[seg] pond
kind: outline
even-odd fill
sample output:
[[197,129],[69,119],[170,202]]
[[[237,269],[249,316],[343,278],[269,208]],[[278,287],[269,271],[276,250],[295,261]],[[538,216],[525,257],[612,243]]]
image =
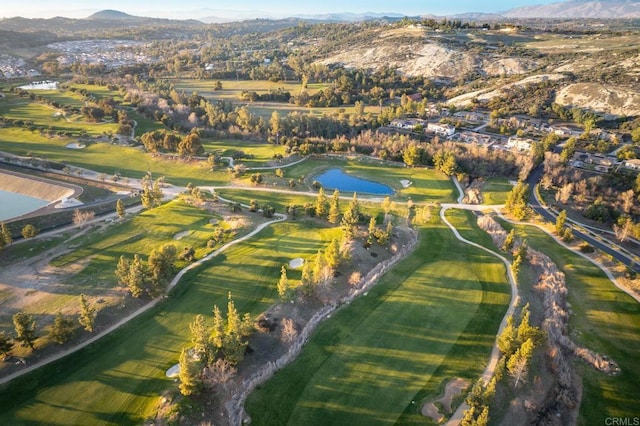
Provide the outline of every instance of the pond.
[[0,221],[2,221],[22,215],[36,210],[49,204],[47,200],[32,197],[17,193],[0,190]]
[[343,170],[336,168],[325,171],[314,179],[319,182],[325,189],[337,189],[344,192],[352,192],[377,195],[390,195],[394,193],[393,189],[386,185],[376,182],[359,178],[346,174]]

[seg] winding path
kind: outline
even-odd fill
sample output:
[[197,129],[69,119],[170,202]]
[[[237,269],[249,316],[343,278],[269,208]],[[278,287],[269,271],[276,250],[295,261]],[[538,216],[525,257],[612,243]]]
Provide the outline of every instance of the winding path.
[[[160,303],[165,298],[161,296],[133,312],[108,328],[76,346],[61,352],[0,379],[0,385],[7,383],[14,379],[67,356],[78,351],[87,346],[99,340]],[[252,237],[270,225],[285,220],[287,216],[282,214],[274,214],[277,218],[259,225],[259,226],[247,235],[231,241],[199,260],[182,269],[172,280],[167,287],[167,293],[176,286],[184,275],[191,270],[203,264],[235,244],[242,242]]]

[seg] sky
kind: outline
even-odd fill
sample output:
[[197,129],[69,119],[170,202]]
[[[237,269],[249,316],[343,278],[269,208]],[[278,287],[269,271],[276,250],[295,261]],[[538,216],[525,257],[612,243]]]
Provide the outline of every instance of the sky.
[[[86,17],[95,12],[106,9],[113,9],[139,16],[183,19],[210,16],[236,17],[240,16],[277,18],[305,14],[317,14],[343,12],[375,12],[396,13],[408,15],[443,15],[470,12],[499,12],[522,6],[553,3],[561,0],[451,0],[447,1],[437,0],[319,0],[241,0],[227,1],[205,0],[71,0],[25,0],[21,1],[7,0],[0,0],[0,18],[18,16],[30,18],[46,18],[57,16],[76,18]],[[251,16],[249,12],[261,12]]]

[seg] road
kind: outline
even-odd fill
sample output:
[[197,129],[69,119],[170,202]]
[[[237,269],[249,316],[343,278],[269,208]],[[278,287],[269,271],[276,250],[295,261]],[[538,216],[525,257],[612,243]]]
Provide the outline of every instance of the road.
[[[611,256],[636,272],[640,272],[640,266],[631,255],[624,254],[623,249],[610,241],[603,241],[598,237],[594,237],[593,234],[588,233],[574,226],[573,231],[574,236],[588,243],[594,247]],[[527,180],[530,189],[529,204],[536,213],[551,223],[555,223],[556,219],[556,215],[548,209],[542,206],[535,189],[537,185],[540,181],[543,174],[543,166],[539,166],[534,169]]]

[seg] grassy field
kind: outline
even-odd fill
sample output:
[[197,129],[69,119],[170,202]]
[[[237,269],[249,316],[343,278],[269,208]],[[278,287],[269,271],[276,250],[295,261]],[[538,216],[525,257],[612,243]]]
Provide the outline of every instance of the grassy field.
[[70,88],[84,89],[88,91],[90,95],[99,100],[106,97],[111,97],[117,102],[123,101],[122,96],[118,90],[111,90],[106,86],[86,84],[76,83],[68,84]]
[[[618,376],[610,377],[598,372],[580,361],[576,361],[576,367],[583,377],[583,398],[580,407],[579,423],[584,425],[604,422],[606,418],[630,418],[637,417],[640,391],[640,366],[637,361],[640,357],[640,304],[614,286],[601,270],[583,258],[561,247],[548,236],[536,228],[516,225],[517,234],[526,238],[530,246],[550,256],[560,269],[564,271],[569,288],[568,300],[573,313],[570,319],[571,337],[579,344],[610,357],[618,363],[623,372]],[[511,229],[511,225],[503,223],[505,229]]]
[[73,140],[65,138],[56,138],[50,139],[31,131],[12,128],[0,129],[0,151],[4,151],[18,155],[31,155],[57,161],[111,175],[118,171],[125,177],[140,178],[144,175],[146,170],[151,171],[154,177],[165,176],[168,183],[179,185],[185,185],[189,182],[199,185],[203,184],[218,185],[228,182],[228,174],[225,169],[212,173],[204,162],[187,164],[181,161],[173,161],[154,156],[136,149],[104,143],[91,144],[84,149],[78,150],[68,149],[64,146]]
[[71,91],[61,90],[34,90],[32,93],[47,99],[53,102],[57,102],[61,105],[68,105],[68,106],[81,108],[81,107],[85,106],[85,100],[83,95]]
[[447,380],[454,377],[462,377],[473,381],[482,371],[491,350],[497,328],[509,302],[509,290],[503,265],[486,253],[457,241],[453,235],[441,222],[421,230],[420,244],[415,252],[382,278],[380,283],[365,296],[345,307],[320,326],[298,359],[251,395],[246,406],[254,424],[260,425],[389,424],[423,424],[428,421],[419,414],[421,403],[438,395]]
[[[66,118],[58,114],[55,108],[45,104],[33,101],[27,97],[23,99],[12,93],[6,93],[4,98],[0,98],[0,115],[10,119],[29,121],[33,122],[36,126],[45,126],[55,131],[72,132],[79,134],[85,132],[90,135],[97,136],[111,132],[115,133],[117,129],[117,123],[92,123],[85,121],[81,115],[70,116]],[[57,94],[57,98],[64,95]],[[45,93],[52,91],[45,91]]]
[[483,196],[483,204],[487,205],[504,204],[508,194],[512,189],[513,187],[506,178],[490,178],[485,181],[481,188],[481,192]]
[[121,330],[72,356],[37,371],[0,388],[0,424],[43,424],[56,425],[79,424],[141,424],[153,411],[162,390],[172,386],[172,380],[165,377],[165,370],[178,361],[179,352],[189,341],[189,324],[197,313],[210,317],[213,305],[226,306],[227,294],[231,290],[238,311],[260,313],[277,299],[276,287],[281,265],[293,258],[310,256],[334,237],[335,231],[314,226],[308,223],[282,223],[266,229],[253,239],[232,248],[210,262],[187,275],[165,303],[130,323]]
[[241,151],[245,153],[248,158],[241,158],[234,161],[238,164],[243,164],[249,167],[255,167],[264,166],[264,163],[273,160],[274,155],[279,154],[285,157],[285,146],[281,145],[277,145],[261,142],[256,142],[236,140],[227,140],[219,141],[203,140],[203,144],[205,151],[218,153],[222,156],[233,156],[234,152]]

